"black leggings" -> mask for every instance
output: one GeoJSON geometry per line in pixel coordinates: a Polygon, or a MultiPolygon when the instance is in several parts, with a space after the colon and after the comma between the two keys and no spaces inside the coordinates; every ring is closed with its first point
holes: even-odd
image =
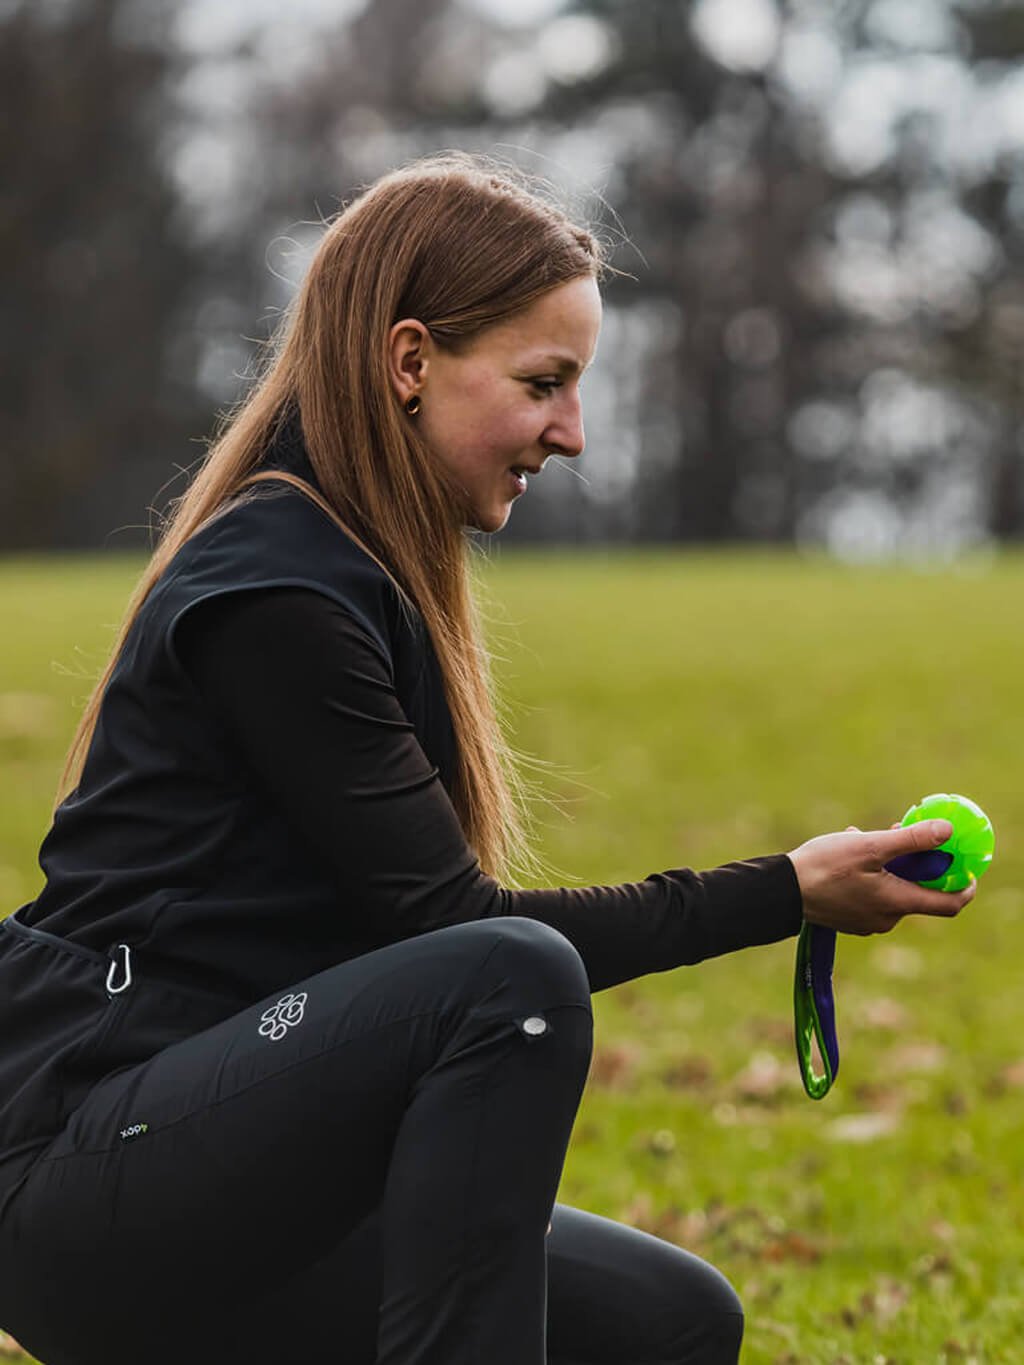
{"type": "Polygon", "coordinates": [[[651,1235],[554,1202],[591,1055],[593,1023],[588,981],[578,952],[559,931],[521,917],[458,924],[383,948],[336,966],[100,1082],[9,1204],[0,1235],[0,1322],[47,1365],[236,1365],[287,1360],[310,1365],[729,1365],[737,1360],[743,1324],[740,1302],[723,1276],[700,1259],[651,1235]]]}

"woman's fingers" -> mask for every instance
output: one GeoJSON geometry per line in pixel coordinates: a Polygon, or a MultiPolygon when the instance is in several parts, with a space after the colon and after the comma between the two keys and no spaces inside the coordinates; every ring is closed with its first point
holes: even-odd
{"type": "Polygon", "coordinates": [[[878,846],[879,866],[898,856],[909,853],[929,851],[947,841],[952,835],[953,827],[950,821],[943,819],[934,819],[919,822],[906,826],[898,826],[885,830],[873,831],[872,836],[878,846]]]}
{"type": "Polygon", "coordinates": [[[944,917],[954,917],[976,896],[977,882],[972,882],[970,886],[959,892],[945,892],[923,886],[883,872],[886,883],[901,882],[902,886],[886,885],[887,899],[900,914],[923,914],[944,917]]]}
{"type": "Polygon", "coordinates": [[[976,895],[976,885],[954,893],[936,891],[883,870],[888,862],[902,854],[929,851],[948,839],[953,829],[948,820],[929,820],[910,826],[862,832],[855,827],[811,839],[789,854],[800,884],[805,919],[843,932],[861,935],[890,931],[907,914],[923,914],[948,918],[956,915],[976,895]]]}

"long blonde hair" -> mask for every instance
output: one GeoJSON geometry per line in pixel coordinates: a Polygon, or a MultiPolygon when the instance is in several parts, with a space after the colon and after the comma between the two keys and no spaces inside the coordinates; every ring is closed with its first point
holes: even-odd
{"type": "Polygon", "coordinates": [[[386,340],[392,323],[405,316],[420,319],[440,347],[462,351],[484,329],[512,316],[554,287],[583,276],[601,277],[607,267],[603,243],[542,191],[541,182],[482,157],[451,151],[412,162],[381,177],[327,224],[308,271],[271,342],[262,374],[224,422],[186,493],[173,500],[160,540],[127,605],[109,661],[86,706],[65,760],[54,809],[78,780],[95,727],[101,699],[131,625],[166,565],[198,528],[270,473],[256,470],[288,411],[297,407],[311,464],[324,497],[303,480],[291,479],[383,567],[403,598],[421,611],[438,656],[457,745],[450,797],[483,871],[511,885],[541,869],[530,840],[532,787],[519,765],[544,766],[515,751],[506,738],[475,592],[463,495],[401,409],[386,372],[386,340]]]}

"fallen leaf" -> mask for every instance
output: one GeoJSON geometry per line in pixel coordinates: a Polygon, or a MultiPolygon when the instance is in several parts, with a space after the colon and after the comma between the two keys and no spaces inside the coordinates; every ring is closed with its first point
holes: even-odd
{"type": "Polygon", "coordinates": [[[894,944],[887,944],[876,949],[872,955],[872,965],[880,974],[901,979],[914,979],[921,975],[923,962],[921,953],[910,947],[894,944]]]}
{"type": "MultiPolygon", "coordinates": [[[[882,1327],[889,1323],[909,1301],[910,1291],[906,1285],[888,1278],[878,1280],[875,1290],[863,1292],[855,1305],[844,1307],[840,1312],[840,1319],[847,1327],[854,1328],[867,1321],[882,1327]]],[[[883,1364],[886,1358],[881,1356],[883,1364]]]]}
{"type": "Polygon", "coordinates": [[[856,1011],[859,1021],[863,1026],[884,1031],[896,1031],[905,1027],[908,1020],[908,1013],[905,1007],[897,1001],[884,997],[875,997],[861,1001],[856,1011]]]}
{"type": "Polygon", "coordinates": [[[795,1068],[782,1062],[776,1054],[764,1051],[753,1054],[746,1067],[734,1080],[735,1091],[743,1098],[768,1103],[778,1100],[787,1092],[795,1088],[799,1082],[795,1068]]]}
{"type": "Polygon", "coordinates": [[[949,1288],[953,1282],[955,1271],[954,1260],[947,1250],[936,1253],[927,1253],[916,1260],[911,1267],[912,1274],[939,1289],[949,1288]]]}
{"type": "Polygon", "coordinates": [[[762,1044],[786,1047],[793,1045],[794,1033],[792,1019],[787,1019],[781,1013],[777,1016],[755,1016],[746,1022],[745,1029],[747,1034],[762,1044]]]}
{"type": "Polygon", "coordinates": [[[767,1243],[763,1249],[764,1258],[772,1262],[793,1261],[806,1264],[817,1263],[822,1257],[823,1251],[821,1246],[799,1233],[791,1230],[782,1237],[767,1243]]]}
{"type": "Polygon", "coordinates": [[[918,1072],[933,1073],[944,1068],[947,1060],[947,1049],[934,1041],[919,1040],[906,1042],[891,1050],[886,1059],[890,1068],[900,1072],[918,1072]]]}
{"type": "Polygon", "coordinates": [[[1015,1089],[1024,1086],[1024,1058],[1005,1066],[999,1074],[1005,1085],[1015,1089]]]}
{"type": "Polygon", "coordinates": [[[896,1114],[902,1114],[906,1106],[907,1096],[905,1087],[885,1082],[866,1081],[856,1084],[852,1089],[852,1098],[866,1110],[876,1113],[881,1112],[896,1114]]]}
{"type": "Polygon", "coordinates": [[[713,1204],[708,1211],[697,1209],[684,1213],[675,1204],[655,1211],[651,1196],[645,1192],[638,1196],[619,1213],[619,1221],[682,1247],[695,1246],[701,1241],[707,1229],[713,1226],[717,1216],[713,1204]]]}
{"type": "Polygon", "coordinates": [[[713,1079],[713,1065],[708,1057],[698,1054],[689,1054],[679,1058],[661,1073],[661,1079],[668,1087],[689,1090],[705,1088],[713,1079]]]}
{"type": "Polygon", "coordinates": [[[652,1213],[652,1199],[648,1193],[642,1192],[620,1211],[619,1220],[629,1226],[644,1228],[649,1224],[652,1213]]]}
{"type": "Polygon", "coordinates": [[[634,1080],[636,1065],[642,1051],[638,1047],[623,1044],[614,1046],[596,1047],[593,1052],[588,1079],[591,1084],[607,1089],[623,1090],[629,1088],[634,1080]]]}
{"type": "Polygon", "coordinates": [[[943,1343],[942,1349],[948,1361],[964,1361],[964,1365],[980,1365],[980,1348],[977,1342],[973,1341],[966,1345],[958,1340],[950,1338],[943,1343]]]}
{"type": "Polygon", "coordinates": [[[900,1118],[897,1114],[881,1112],[844,1115],[825,1125],[824,1131],[826,1136],[835,1141],[865,1143],[889,1135],[899,1127],[900,1118]]]}

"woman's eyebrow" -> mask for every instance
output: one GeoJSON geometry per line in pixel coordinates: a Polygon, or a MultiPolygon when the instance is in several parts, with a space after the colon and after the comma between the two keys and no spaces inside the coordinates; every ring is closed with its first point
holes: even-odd
{"type": "Polygon", "coordinates": [[[555,369],[561,374],[573,375],[581,373],[583,368],[575,358],[568,356],[556,354],[549,354],[528,362],[530,366],[535,367],[549,366],[555,369]]]}

